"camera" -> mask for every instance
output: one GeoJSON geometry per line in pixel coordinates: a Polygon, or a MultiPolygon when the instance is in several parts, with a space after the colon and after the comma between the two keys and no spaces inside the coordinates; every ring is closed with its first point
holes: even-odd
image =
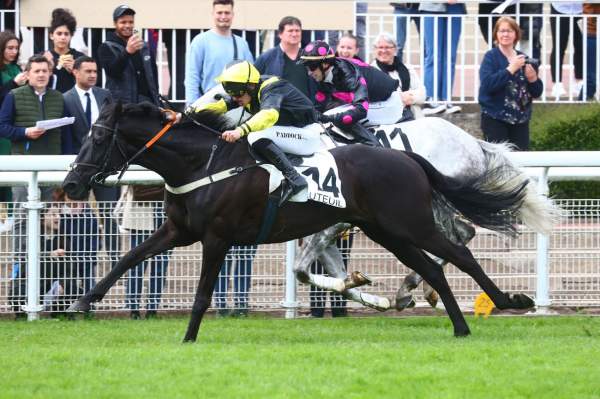
{"type": "Polygon", "coordinates": [[[527,56],[526,56],[525,60],[525,64],[529,64],[536,68],[539,67],[540,63],[540,60],[538,59],[527,56]]]}

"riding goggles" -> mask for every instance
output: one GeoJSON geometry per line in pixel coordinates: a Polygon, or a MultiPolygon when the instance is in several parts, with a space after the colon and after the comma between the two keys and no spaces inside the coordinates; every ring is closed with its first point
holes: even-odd
{"type": "Polygon", "coordinates": [[[321,64],[321,62],[307,62],[309,63],[304,63],[305,67],[310,71],[312,72],[319,68],[321,64]]]}
{"type": "Polygon", "coordinates": [[[238,97],[242,96],[247,93],[248,93],[249,89],[247,83],[231,82],[223,82],[222,84],[224,89],[226,93],[233,97],[238,97]]]}

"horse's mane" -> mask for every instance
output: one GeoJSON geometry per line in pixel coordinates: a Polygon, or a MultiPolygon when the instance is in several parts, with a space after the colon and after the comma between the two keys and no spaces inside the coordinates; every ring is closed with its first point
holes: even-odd
{"type": "MultiPolygon", "coordinates": [[[[219,114],[209,110],[205,110],[194,114],[194,120],[211,128],[221,132],[235,128],[234,122],[222,114],[219,114]]],[[[152,118],[159,118],[163,116],[162,111],[154,104],[146,102],[135,104],[126,104],[123,109],[124,113],[133,116],[152,118]]],[[[194,122],[184,117],[180,127],[188,127],[194,122]]]]}

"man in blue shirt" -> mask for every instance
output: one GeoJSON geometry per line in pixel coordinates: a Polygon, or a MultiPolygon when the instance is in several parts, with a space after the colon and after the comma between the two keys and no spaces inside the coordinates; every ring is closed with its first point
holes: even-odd
{"type": "Polygon", "coordinates": [[[217,84],[215,78],[221,74],[227,65],[234,60],[244,60],[254,62],[247,43],[243,38],[232,34],[231,27],[233,19],[233,0],[213,0],[213,17],[214,27],[209,30],[198,35],[192,40],[186,62],[185,86],[186,90],[186,103],[191,104],[217,84]]]}

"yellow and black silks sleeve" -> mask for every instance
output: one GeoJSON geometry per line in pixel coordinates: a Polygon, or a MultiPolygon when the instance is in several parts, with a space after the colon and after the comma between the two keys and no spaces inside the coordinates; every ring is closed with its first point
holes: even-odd
{"type": "Polygon", "coordinates": [[[219,114],[223,114],[227,112],[228,108],[227,104],[224,99],[223,99],[218,100],[218,101],[210,103],[202,104],[194,108],[194,112],[198,113],[201,112],[206,111],[213,112],[219,114]]]}
{"type": "Polygon", "coordinates": [[[251,132],[263,130],[275,125],[275,124],[279,118],[279,110],[272,108],[268,109],[262,109],[248,120],[235,129],[239,131],[242,136],[245,136],[251,132]]]}

